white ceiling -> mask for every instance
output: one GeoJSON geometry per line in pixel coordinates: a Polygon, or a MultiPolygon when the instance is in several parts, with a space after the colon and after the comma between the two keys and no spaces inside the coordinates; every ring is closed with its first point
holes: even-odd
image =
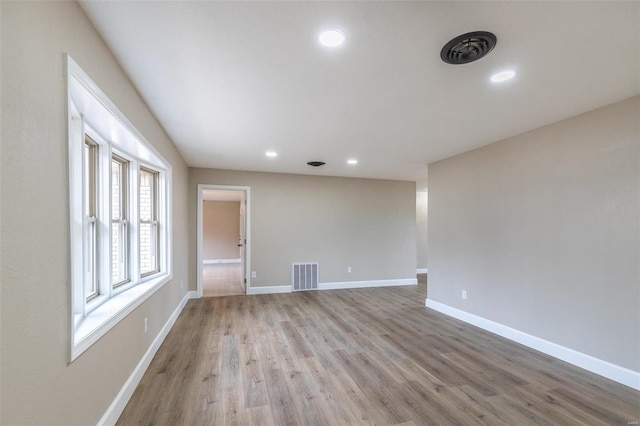
{"type": "Polygon", "coordinates": [[[425,179],[426,164],[506,138],[640,93],[640,2],[290,2],[84,1],[80,3],[140,93],[180,151],[189,166],[262,171],[409,180],[425,179]],[[474,30],[492,31],[498,38],[497,46],[487,57],[467,65],[447,65],[440,60],[440,48],[454,36],[474,30]],[[336,49],[321,47],[316,39],[320,29],[337,26],[347,34],[347,43],[336,49]],[[493,72],[510,66],[520,71],[515,79],[497,86],[488,80],[493,72]],[[313,159],[328,163],[318,170],[304,164],[313,159]],[[266,150],[276,150],[279,155],[273,160],[264,156],[266,150]],[[358,158],[359,165],[347,166],[347,158],[358,158]]]}

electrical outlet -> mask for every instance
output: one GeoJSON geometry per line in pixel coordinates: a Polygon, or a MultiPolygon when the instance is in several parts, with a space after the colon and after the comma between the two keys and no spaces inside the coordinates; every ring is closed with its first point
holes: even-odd
{"type": "Polygon", "coordinates": [[[350,267],[351,266],[347,267],[347,273],[351,273],[352,272],[352,268],[350,267]]]}
{"type": "Polygon", "coordinates": [[[144,333],[146,334],[148,331],[148,319],[146,318],[144,318],[144,333]]]}
{"type": "Polygon", "coordinates": [[[181,280],[180,284],[180,288],[183,289],[183,280],[181,280]]]}
{"type": "Polygon", "coordinates": [[[256,271],[252,271],[251,274],[251,278],[256,278],[257,276],[256,271]]]}
{"type": "Polygon", "coordinates": [[[467,300],[467,292],[466,290],[462,290],[461,297],[463,300],[467,300]]]}

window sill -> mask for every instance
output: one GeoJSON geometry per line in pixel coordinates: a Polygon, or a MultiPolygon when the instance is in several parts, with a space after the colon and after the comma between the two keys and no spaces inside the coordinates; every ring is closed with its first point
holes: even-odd
{"type": "Polygon", "coordinates": [[[72,333],[73,339],[73,344],[71,348],[70,363],[90,347],[129,314],[133,311],[164,285],[171,280],[172,276],[168,274],[163,274],[159,276],[141,283],[115,296],[92,311],[84,316],[78,314],[74,316],[74,321],[72,333]]]}

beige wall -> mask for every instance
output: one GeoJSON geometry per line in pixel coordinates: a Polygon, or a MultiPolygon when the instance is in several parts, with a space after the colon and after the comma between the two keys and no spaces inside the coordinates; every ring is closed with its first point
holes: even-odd
{"type": "Polygon", "coordinates": [[[428,192],[425,190],[419,190],[416,194],[416,229],[417,233],[416,237],[417,243],[417,269],[426,269],[428,264],[427,252],[428,230],[428,192]]]}
{"type": "Polygon", "coordinates": [[[429,165],[429,298],[634,371],[640,371],[640,103],[640,96],[584,114],[442,161],[429,165]],[[460,300],[463,288],[468,291],[468,301],[460,300]]]}
{"type": "Polygon", "coordinates": [[[187,168],[180,155],[148,109],[76,2],[0,2],[1,18],[2,171],[1,274],[1,424],[90,425],[99,420],[186,292],[189,279],[186,255],[187,249],[187,168]],[[69,216],[64,56],[68,52],[138,129],[173,166],[173,225],[174,279],[156,293],[71,364],[67,366],[69,345],[69,216]],[[142,323],[146,316],[149,321],[149,332],[144,335],[142,323]]]}
{"type": "Polygon", "coordinates": [[[203,201],[203,260],[226,259],[236,259],[240,257],[238,244],[240,236],[240,202],[236,201],[203,201]]]}
{"type": "MultiPolygon", "coordinates": [[[[251,186],[251,269],[257,272],[257,278],[251,280],[252,287],[289,285],[291,280],[291,262],[319,261],[320,265],[320,282],[335,282],[415,278],[416,260],[416,191],[414,182],[306,176],[282,174],[231,171],[190,168],[189,173],[189,194],[191,210],[191,235],[196,236],[196,222],[197,184],[251,186]],[[352,266],[352,274],[347,274],[347,266],[352,266]]],[[[196,266],[196,247],[193,243],[190,255],[192,271],[196,266]]]]}

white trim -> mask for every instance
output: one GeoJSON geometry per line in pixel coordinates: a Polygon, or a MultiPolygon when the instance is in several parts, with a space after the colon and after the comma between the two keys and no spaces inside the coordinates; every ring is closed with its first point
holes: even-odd
{"type": "Polygon", "coordinates": [[[173,278],[167,274],[162,276],[137,285],[126,291],[114,296],[85,316],[77,315],[79,318],[77,322],[74,319],[74,337],[78,341],[71,347],[71,359],[74,360],[109,331],[124,318],[132,312],[173,278]]]}
{"type": "Polygon", "coordinates": [[[384,280],[359,281],[339,282],[319,283],[319,290],[329,290],[343,289],[364,288],[383,287],[394,286],[398,286],[417,285],[417,278],[412,278],[408,279],[384,280]]]}
{"type": "Polygon", "coordinates": [[[426,274],[428,273],[428,269],[426,268],[417,268],[416,271],[417,274],[426,274]]]}
{"type": "Polygon", "coordinates": [[[114,425],[122,413],[151,362],[153,358],[184,308],[189,299],[195,298],[195,292],[189,290],[185,295],[156,337],[131,374],[119,392],[97,424],[101,426],[104,425],[114,425]]]}
{"type": "Polygon", "coordinates": [[[123,318],[161,287],[173,278],[172,243],[172,167],[76,63],[66,54],[67,114],[68,123],[69,171],[70,242],[71,260],[69,335],[69,363],[73,361],[123,318]],[[110,165],[114,149],[130,162],[130,172],[137,170],[142,163],[159,172],[158,191],[158,212],[161,228],[159,233],[161,253],[159,261],[159,272],[147,277],[140,277],[137,223],[139,217],[137,172],[132,172],[129,181],[130,225],[129,238],[130,283],[114,290],[111,285],[111,221],[110,217],[111,197],[108,190],[111,182],[110,165]],[[86,134],[99,145],[99,166],[98,189],[101,200],[96,222],[98,239],[100,295],[88,303],[84,295],[83,270],[84,245],[83,240],[83,224],[85,220],[82,209],[82,152],[86,134]]]}
{"type": "Polygon", "coordinates": [[[285,286],[274,286],[252,287],[247,287],[247,294],[252,295],[265,294],[288,293],[292,293],[292,288],[289,284],[285,286]]]}
{"type": "Polygon", "coordinates": [[[640,373],[611,363],[577,351],[523,332],[501,324],[427,298],[425,302],[425,306],[483,329],[534,349],[594,373],[640,391],[640,373]]]}
{"type": "Polygon", "coordinates": [[[215,185],[203,184],[198,184],[197,187],[197,262],[197,298],[203,297],[203,284],[202,282],[203,268],[203,190],[220,190],[243,191],[245,194],[245,223],[246,221],[245,234],[246,241],[245,248],[245,268],[244,275],[246,282],[245,286],[247,294],[258,294],[256,293],[250,293],[251,277],[250,271],[251,249],[251,207],[250,186],[215,185]]]}
{"type": "Polygon", "coordinates": [[[241,263],[241,259],[237,258],[239,259],[215,259],[203,260],[203,265],[210,264],[232,264],[241,263]]]}
{"type": "MultiPolygon", "coordinates": [[[[319,283],[318,286],[318,290],[330,290],[345,289],[364,288],[383,287],[398,286],[417,285],[417,278],[411,278],[409,279],[385,280],[357,281],[341,282],[319,283]]],[[[260,294],[292,293],[292,285],[285,285],[283,286],[269,286],[248,288],[247,294],[253,295],[260,294]]]]}
{"type": "MultiPolygon", "coordinates": [[[[135,138],[144,143],[146,149],[151,152],[154,156],[143,156],[142,160],[146,160],[153,168],[160,167],[160,168],[170,170],[172,166],[164,158],[160,153],[137,129],[119,109],[97,85],[71,57],[70,55],[65,54],[66,59],[67,75],[74,77],[76,81],[82,85],[88,93],[92,95],[99,104],[115,118],[120,125],[124,127],[123,133],[129,133],[135,138]]],[[[111,134],[101,128],[96,128],[95,130],[102,134],[111,134]]],[[[86,98],[87,102],[91,102],[93,107],[98,109],[91,98],[86,98]]],[[[97,127],[97,122],[92,124],[97,127]]],[[[95,113],[102,113],[100,111],[95,113]]]]}

